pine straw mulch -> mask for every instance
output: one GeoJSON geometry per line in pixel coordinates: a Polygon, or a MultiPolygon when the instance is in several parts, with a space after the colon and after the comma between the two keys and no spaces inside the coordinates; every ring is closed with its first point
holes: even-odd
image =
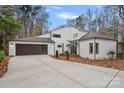
{"type": "Polygon", "coordinates": [[[8,66],[10,57],[8,56],[6,57],[5,58],[1,63],[0,61],[0,77],[2,77],[6,72],[7,74],[8,68],[8,66]]]}
{"type": "Polygon", "coordinates": [[[111,68],[115,69],[124,70],[124,59],[116,59],[110,60],[110,59],[96,60],[95,61],[93,60],[88,59],[80,57],[81,56],[75,55],[69,55],[69,59],[67,60],[65,55],[59,55],[59,57],[57,58],[53,56],[51,57],[58,59],[68,61],[79,63],[93,65],[98,66],[111,68]]]}

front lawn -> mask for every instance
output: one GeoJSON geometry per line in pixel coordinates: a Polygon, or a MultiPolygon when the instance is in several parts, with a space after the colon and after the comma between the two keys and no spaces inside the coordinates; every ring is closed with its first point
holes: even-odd
{"type": "Polygon", "coordinates": [[[106,59],[102,60],[98,60],[94,61],[95,60],[86,59],[76,55],[69,55],[69,59],[67,60],[65,55],[59,55],[59,57],[58,58],[54,57],[52,58],[60,59],[61,60],[65,60],[78,63],[86,64],[98,66],[107,67],[121,70],[124,70],[124,59],[120,60],[120,59],[115,60],[114,58],[114,60],[106,59]]]}

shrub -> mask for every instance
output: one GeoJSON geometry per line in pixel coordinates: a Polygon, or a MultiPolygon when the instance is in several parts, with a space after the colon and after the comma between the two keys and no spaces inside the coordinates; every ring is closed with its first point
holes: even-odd
{"type": "Polygon", "coordinates": [[[4,51],[0,50],[0,63],[4,58],[4,51]]]}
{"type": "Polygon", "coordinates": [[[68,61],[69,57],[69,53],[70,52],[66,51],[66,58],[68,61]]]}
{"type": "Polygon", "coordinates": [[[66,55],[68,51],[64,51],[64,53],[62,54],[66,55]]]}
{"type": "Polygon", "coordinates": [[[112,50],[111,50],[106,54],[108,55],[112,58],[110,59],[113,59],[115,54],[116,53],[112,50]]]}
{"type": "Polygon", "coordinates": [[[56,50],[56,58],[58,58],[58,54],[59,56],[58,51],[58,50],[56,50]]]}
{"type": "Polygon", "coordinates": [[[124,53],[118,53],[117,56],[117,58],[122,59],[123,59],[123,57],[124,53]]]}

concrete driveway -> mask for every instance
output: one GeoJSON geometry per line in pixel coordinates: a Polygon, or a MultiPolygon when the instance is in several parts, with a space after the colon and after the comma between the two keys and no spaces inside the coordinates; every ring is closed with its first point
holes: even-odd
{"type": "Polygon", "coordinates": [[[64,88],[68,87],[72,88],[74,87],[76,88],[81,87],[88,88],[93,87],[91,88],[98,87],[102,88],[107,87],[124,87],[124,72],[122,71],[106,68],[99,67],[82,64],[80,64],[58,60],[52,58],[46,55],[38,55],[36,56],[19,56],[11,58],[9,66],[9,70],[5,76],[1,78],[0,79],[0,87],[21,87],[25,87],[32,88],[30,87],[37,88],[44,88],[42,87],[51,88],[64,88]]]}

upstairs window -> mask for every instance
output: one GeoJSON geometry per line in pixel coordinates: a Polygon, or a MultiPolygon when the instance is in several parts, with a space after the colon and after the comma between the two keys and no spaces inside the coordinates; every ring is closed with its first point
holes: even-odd
{"type": "Polygon", "coordinates": [[[73,34],[73,38],[77,38],[78,37],[78,33],[74,33],[76,34],[73,34]]]}
{"type": "Polygon", "coordinates": [[[61,45],[56,46],[59,48],[63,46],[61,45]]]}
{"type": "Polygon", "coordinates": [[[89,53],[92,54],[93,54],[93,43],[89,43],[89,53]]]}
{"type": "Polygon", "coordinates": [[[59,34],[53,34],[53,38],[61,38],[61,35],[59,34]]]}

